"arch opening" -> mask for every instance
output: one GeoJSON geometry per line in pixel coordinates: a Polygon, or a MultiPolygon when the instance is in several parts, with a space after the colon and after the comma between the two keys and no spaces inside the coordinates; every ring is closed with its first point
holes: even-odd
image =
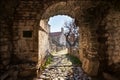
{"type": "MultiPolygon", "coordinates": [[[[83,49],[87,50],[89,47],[91,51],[92,41],[90,41],[90,38],[92,37],[88,38],[88,36],[91,36],[91,31],[90,27],[89,26],[89,25],[80,22],[82,22],[82,18],[84,17],[80,18],[81,17],[77,15],[79,14],[80,16],[82,12],[80,6],[72,6],[72,4],[77,4],[73,1],[69,1],[69,5],[68,3],[66,7],[66,5],[65,2],[60,2],[52,5],[47,8],[46,9],[42,14],[41,17],[40,24],[40,28],[43,29],[42,31],[46,33],[47,35],[50,32],[50,27],[45,27],[47,26],[51,26],[49,25],[48,24],[49,18],[52,16],[61,14],[62,15],[67,15],[72,17],[75,18],[75,23],[79,23],[77,25],[82,28],[81,29],[82,32],[79,31],[80,34],[81,32],[81,35],[78,35],[82,38],[84,38],[80,40],[79,38],[78,41],[79,42],[83,41],[82,42],[82,43],[80,46],[78,43],[79,48],[78,46],[78,51],[76,50],[74,50],[78,52],[74,52],[79,54],[74,55],[78,57],[76,58],[78,58],[85,64],[81,67],[85,68],[86,65],[84,61],[85,61],[84,58],[84,53],[87,53],[83,51],[85,50],[83,49]],[[82,55],[80,54],[78,53],[82,53],[82,55]],[[46,28],[47,28],[49,29],[45,29],[46,28]]],[[[41,63],[43,59],[46,55],[45,54],[47,54],[45,52],[49,50],[48,49],[44,50],[42,50],[44,51],[40,50],[41,49],[41,45],[38,49],[39,51],[38,53],[38,65],[39,63],[41,64],[41,63]],[[42,52],[43,53],[42,54],[39,52],[42,51],[42,52]],[[44,55],[43,52],[44,53],[45,53],[44,55]],[[41,57],[42,56],[42,59],[41,57]],[[39,62],[40,61],[41,61],[41,62],[39,62]]],[[[86,73],[90,68],[91,71],[94,66],[95,65],[93,61],[90,63],[86,63],[90,66],[86,69],[86,73]],[[91,64],[92,63],[94,64],[92,64],[92,68],[91,65],[91,64]]],[[[51,47],[46,44],[48,44],[51,45],[48,43],[42,42],[40,36],[38,42],[41,43],[46,43],[42,45],[45,45],[43,46],[47,45],[47,47],[47,48],[51,47]]],[[[96,75],[97,73],[97,71],[94,74],[94,71],[90,72],[88,72],[88,74],[93,73],[92,75],[96,75]]],[[[43,40],[45,39],[42,37],[43,41],[50,40],[49,39],[49,36],[47,36],[46,39],[47,40],[43,40]]],[[[41,30],[39,31],[38,32],[38,36],[40,35],[41,37],[41,30]]],[[[96,71],[97,69],[98,71],[99,64],[97,61],[96,63],[98,63],[97,66],[96,71]]],[[[91,61],[88,59],[87,59],[86,58],[87,62],[91,61]]],[[[39,43],[38,47],[40,45],[39,43]]],[[[70,50],[72,49],[71,47],[70,50]]]]}
{"type": "MultiPolygon", "coordinates": [[[[23,74],[25,70],[23,70],[23,68],[27,70],[31,67],[34,67],[35,70],[36,68],[37,61],[38,63],[37,67],[42,65],[41,64],[45,64],[44,63],[44,59],[49,51],[49,30],[48,24],[49,18],[59,14],[64,15],[68,15],[75,19],[77,21],[75,21],[79,27],[79,35],[80,37],[79,42],[82,44],[79,44],[79,53],[78,58],[83,62],[82,67],[86,73],[92,76],[96,76],[99,72],[102,76],[104,72],[104,71],[110,73],[117,73],[120,68],[119,66],[120,60],[119,51],[120,53],[119,44],[120,39],[119,34],[120,30],[119,23],[119,13],[120,15],[119,11],[114,9],[115,5],[118,1],[113,1],[108,3],[107,1],[103,1],[93,2],[96,0],[63,0],[59,1],[51,0],[52,1],[47,0],[39,1],[41,0],[31,1],[25,0],[21,0],[19,4],[15,9],[17,9],[13,11],[13,9],[10,16],[5,11],[5,15],[9,17],[7,21],[7,17],[3,17],[4,19],[1,23],[1,36],[0,34],[2,44],[1,45],[1,56],[1,60],[2,68],[3,70],[5,65],[5,70],[2,71],[8,70],[8,68],[11,64],[12,63],[12,66],[17,65],[21,66],[21,65],[25,64],[18,72],[20,71],[20,74],[23,74]],[[15,14],[12,15],[16,10],[15,14]],[[42,63],[39,65],[39,61],[40,62],[42,63]]],[[[7,9],[7,5],[5,9],[6,11],[7,9]]],[[[7,10],[9,12],[12,10],[7,10]]],[[[118,76],[120,75],[115,75],[118,76]]]]}
{"type": "Polygon", "coordinates": [[[50,51],[48,52],[52,51],[52,46],[51,46],[52,44],[52,40],[50,39],[54,37],[55,40],[54,41],[55,45],[54,43],[55,47],[55,50],[59,51],[59,50],[67,48],[66,45],[67,47],[67,43],[65,34],[68,30],[69,29],[65,28],[65,23],[69,23],[73,21],[73,20],[75,21],[73,18],[67,15],[56,15],[52,17],[51,17],[48,19],[41,19],[40,21],[40,25],[41,29],[39,29],[38,34],[38,56],[39,60],[37,61],[41,61],[42,59],[43,58],[44,58],[47,53],[43,54],[45,52],[48,51],[50,51]],[[48,37],[46,37],[44,41],[44,37],[42,37],[43,41],[45,42],[41,42],[41,36],[42,34],[41,35],[42,31],[44,35],[45,32],[46,34],[44,36],[46,35],[48,37]],[[46,50],[44,50],[42,51],[41,49],[41,43],[42,43],[43,46],[43,43],[44,43],[44,47],[45,46],[47,45],[46,50]],[[56,45],[59,46],[57,49],[56,45]],[[42,53],[40,52],[44,52],[42,53]],[[46,43],[47,42],[49,43],[46,43]]]}
{"type": "MultiPolygon", "coordinates": [[[[72,67],[74,68],[70,70],[72,71],[74,75],[76,71],[73,69],[77,68],[73,65],[79,65],[78,68],[82,70],[80,66],[81,66],[81,63],[79,59],[79,50],[78,52],[79,46],[79,41],[78,43],[79,39],[77,38],[78,39],[74,39],[74,37],[78,37],[79,35],[78,30],[79,32],[79,28],[75,23],[75,19],[74,19],[67,15],[57,15],[54,13],[56,15],[46,19],[41,19],[40,21],[40,25],[41,29],[38,31],[38,35],[39,41],[38,39],[39,44],[38,51],[39,49],[38,58],[38,63],[45,64],[41,62],[45,62],[40,60],[43,60],[45,58],[48,53],[50,53],[54,56],[61,54],[69,57],[67,57],[67,61],[68,60],[70,60],[70,65],[69,64],[67,65],[72,67]],[[70,39],[71,43],[71,45],[67,46],[68,43],[66,39],[66,33],[67,33],[71,34],[67,37],[70,39]],[[57,21],[55,18],[55,21],[53,23],[51,22],[52,18],[54,18],[57,17],[57,21]],[[42,42],[42,45],[45,45],[43,46],[47,48],[42,50],[41,44],[42,42]],[[69,30],[73,29],[72,32],[68,33],[69,29],[71,29],[69,30]],[[74,46],[73,44],[75,40],[77,42],[74,46]],[[44,35],[42,38],[44,40],[41,40],[41,36],[44,35]],[[52,27],[55,30],[51,30],[52,27]],[[65,19],[65,18],[70,18],[66,20],[65,19]],[[56,30],[55,28],[60,28],[56,30]],[[43,37],[46,35],[48,37],[43,37]],[[74,32],[76,33],[78,34],[74,34],[74,32]],[[54,50],[56,50],[55,52],[54,54],[54,50]],[[71,23],[70,26],[69,23],[70,23],[71,23]],[[63,29],[64,27],[65,29],[65,30],[63,29]],[[51,35],[52,33],[53,35],[53,36],[51,35]],[[44,33],[46,34],[41,34],[44,33]],[[69,59],[74,59],[72,60],[69,59]],[[61,20],[60,18],[61,16],[61,20]],[[67,24],[65,24],[66,22],[67,24]],[[69,26],[69,28],[67,27],[69,26]],[[69,53],[71,54],[68,54],[69,53]]],[[[87,76],[85,77],[86,74],[83,72],[85,71],[82,71],[77,74],[79,77],[80,79],[80,74],[84,74],[82,77],[88,79],[86,78],[91,79],[91,78],[87,76]]],[[[69,76],[69,73],[65,72],[67,73],[63,76],[65,76],[67,77],[63,79],[73,79],[76,77],[72,75],[72,77],[69,76]]],[[[58,62],[56,66],[58,65],[58,66],[62,64],[60,63],[58,62]]],[[[66,65],[62,65],[61,68],[62,66],[66,67],[66,65]]],[[[63,60],[61,58],[60,62],[63,60]]],[[[55,77],[51,78],[54,79],[54,78],[55,77]]],[[[38,74],[39,76],[39,71],[38,74]]],[[[64,58],[63,59],[64,61],[64,58]]]]}

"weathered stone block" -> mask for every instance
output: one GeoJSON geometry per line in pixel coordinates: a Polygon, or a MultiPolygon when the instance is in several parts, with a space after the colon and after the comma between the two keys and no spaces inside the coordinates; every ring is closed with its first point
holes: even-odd
{"type": "Polygon", "coordinates": [[[98,74],[99,66],[99,64],[100,66],[99,61],[95,60],[97,61],[93,61],[86,58],[84,58],[82,67],[87,74],[91,76],[97,76],[98,74]]]}
{"type": "Polygon", "coordinates": [[[28,25],[33,26],[34,24],[34,20],[27,20],[26,25],[26,26],[30,26],[28,25]]]}

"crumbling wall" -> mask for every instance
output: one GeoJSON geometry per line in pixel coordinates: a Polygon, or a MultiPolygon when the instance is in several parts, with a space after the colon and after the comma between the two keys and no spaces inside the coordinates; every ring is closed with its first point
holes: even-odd
{"type": "Polygon", "coordinates": [[[120,12],[119,11],[111,10],[110,11],[110,12],[106,18],[106,26],[105,27],[107,30],[106,37],[107,35],[107,40],[106,44],[108,45],[108,51],[107,49],[108,57],[108,67],[109,67],[108,71],[113,72],[115,75],[116,73],[119,74],[120,70],[120,12]]]}
{"type": "Polygon", "coordinates": [[[120,35],[119,37],[120,33],[120,26],[119,28],[120,24],[120,12],[112,11],[111,11],[109,15],[108,15],[106,20],[107,20],[106,28],[108,32],[107,32],[106,36],[108,36],[108,40],[106,44],[108,45],[108,49],[109,61],[109,65],[116,63],[119,63],[120,61],[120,52],[119,54],[120,50],[120,41],[119,43],[120,39],[120,35]]]}
{"type": "MultiPolygon", "coordinates": [[[[83,64],[83,66],[82,66],[85,72],[92,76],[99,75],[101,75],[101,73],[106,72],[110,74],[114,73],[114,77],[115,76],[118,78],[119,78],[119,69],[120,71],[119,63],[120,59],[119,52],[119,18],[119,8],[118,6],[117,11],[114,6],[116,5],[114,4],[104,2],[100,2],[102,3],[99,3],[95,6],[84,9],[84,18],[83,16],[84,21],[81,23],[80,24],[80,41],[80,48],[79,53],[80,51],[80,57],[83,64]],[[84,26],[87,25],[88,25],[88,27],[84,26]],[[91,44],[92,46],[88,45],[91,44]],[[110,4],[112,5],[111,7],[110,4]],[[83,25],[81,25],[82,24],[83,22],[83,25]],[[86,40],[81,40],[84,39],[86,40]],[[87,52],[87,56],[86,54],[87,52]],[[87,46],[84,46],[85,45],[87,46]]],[[[113,79],[114,80],[116,78],[113,78],[113,79]]]]}
{"type": "Polygon", "coordinates": [[[82,62],[82,67],[86,73],[87,73],[92,76],[94,76],[98,74],[99,64],[99,62],[97,58],[96,58],[98,54],[97,53],[98,44],[97,41],[97,36],[96,38],[97,34],[95,34],[95,31],[96,29],[89,28],[91,27],[89,25],[85,25],[81,27],[80,28],[80,36],[79,47],[80,45],[79,49],[79,53],[80,59],[82,62]]]}
{"type": "MultiPolygon", "coordinates": [[[[82,66],[85,72],[91,75],[96,75],[99,71],[99,69],[104,67],[105,69],[109,68],[108,72],[111,73],[118,73],[120,68],[119,69],[120,64],[119,43],[119,35],[120,17],[119,13],[120,9],[119,3],[120,1],[116,0],[108,2],[107,0],[103,1],[99,0],[100,1],[93,0],[87,1],[89,0],[85,1],[82,2],[82,0],[77,2],[76,1],[62,0],[63,2],[56,4],[56,8],[54,4],[60,1],[58,0],[51,0],[53,1],[45,0],[11,0],[13,1],[5,0],[7,1],[1,0],[0,3],[0,34],[0,71],[3,70],[0,74],[2,74],[6,71],[11,68],[10,64],[12,65],[12,69],[16,69],[17,67],[17,71],[21,71],[20,75],[21,74],[25,73],[27,68],[32,68],[29,66],[35,67],[37,63],[37,62],[41,64],[42,60],[45,56],[48,46],[46,42],[48,41],[48,33],[46,30],[45,26],[39,26],[40,20],[42,15],[43,15],[42,19],[46,18],[46,19],[50,17],[51,16],[58,14],[67,14],[73,17],[77,20],[80,25],[78,25],[80,28],[80,58],[83,64],[82,66]],[[107,13],[110,8],[113,8],[108,15],[108,13],[107,13]],[[41,59],[40,55],[44,56],[41,59]],[[102,26],[102,19],[104,24],[102,26]],[[38,38],[38,34],[39,36],[39,41],[38,38]],[[48,13],[51,12],[50,14],[48,13]]],[[[29,73],[29,69],[27,73],[29,73]]]]}

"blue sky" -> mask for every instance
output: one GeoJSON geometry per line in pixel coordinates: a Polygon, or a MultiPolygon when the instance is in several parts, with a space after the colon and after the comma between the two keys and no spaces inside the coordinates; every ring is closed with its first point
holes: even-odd
{"type": "Polygon", "coordinates": [[[61,31],[61,27],[64,27],[64,23],[67,21],[71,21],[73,19],[71,17],[64,15],[59,15],[51,17],[50,18],[48,22],[49,25],[51,25],[50,29],[51,27],[51,32],[56,32],[61,31]]]}

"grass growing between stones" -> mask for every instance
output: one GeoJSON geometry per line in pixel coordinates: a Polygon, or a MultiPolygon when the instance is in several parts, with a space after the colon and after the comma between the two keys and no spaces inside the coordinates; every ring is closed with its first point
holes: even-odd
{"type": "Polygon", "coordinates": [[[65,55],[69,58],[67,59],[70,59],[71,62],[76,65],[82,65],[81,61],[76,57],[69,54],[67,54],[65,55]]]}
{"type": "Polygon", "coordinates": [[[49,65],[53,60],[53,56],[51,55],[49,55],[44,64],[41,68],[43,69],[41,70],[44,70],[48,64],[49,65]]]}

